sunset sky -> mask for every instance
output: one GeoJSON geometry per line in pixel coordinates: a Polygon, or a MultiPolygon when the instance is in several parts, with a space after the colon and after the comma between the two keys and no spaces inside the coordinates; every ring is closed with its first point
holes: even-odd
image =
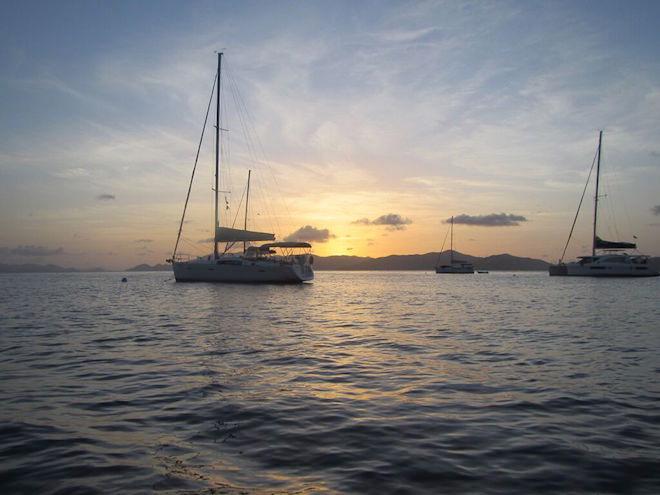
{"type": "MultiPolygon", "coordinates": [[[[380,255],[434,252],[441,249],[450,217],[456,215],[455,238],[458,251],[479,256],[502,253],[556,260],[561,254],[596,149],[599,129],[603,129],[601,237],[637,241],[641,252],[660,256],[660,2],[555,1],[441,2],[219,2],[3,1],[0,7],[0,249],[1,263],[54,263],[64,266],[121,269],[140,263],[161,263],[171,254],[216,67],[216,51],[224,51],[226,64],[226,91],[227,162],[222,177],[224,220],[243,226],[242,197],[249,168],[253,171],[248,228],[275,232],[279,239],[312,239],[315,254],[380,255]],[[234,102],[244,104],[246,121],[239,121],[234,102]],[[252,131],[251,148],[245,145],[244,124],[252,131]]],[[[180,250],[194,255],[209,252],[212,233],[212,127],[208,127],[180,250]]],[[[588,254],[593,189],[589,189],[569,255],[588,254]]]]}

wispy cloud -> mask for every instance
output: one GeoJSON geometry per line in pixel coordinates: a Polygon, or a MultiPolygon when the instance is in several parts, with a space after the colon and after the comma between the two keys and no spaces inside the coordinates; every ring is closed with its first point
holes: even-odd
{"type": "Polygon", "coordinates": [[[90,171],[85,168],[81,167],[77,167],[73,168],[70,168],[57,171],[53,173],[54,176],[66,179],[77,178],[82,178],[90,176],[90,171]]]}
{"type": "MultiPolygon", "coordinates": [[[[492,213],[494,214],[472,216],[472,215],[463,214],[453,217],[453,222],[457,224],[461,224],[477,226],[495,227],[508,226],[518,226],[522,222],[526,222],[527,218],[523,216],[519,215],[503,213],[492,213]]],[[[444,223],[451,223],[451,218],[447,218],[444,223]]]]}
{"type": "Polygon", "coordinates": [[[114,200],[116,199],[115,195],[111,194],[104,193],[97,196],[96,199],[102,201],[109,201],[114,200]]]}
{"type": "Polygon", "coordinates": [[[19,256],[24,257],[44,257],[64,254],[64,250],[62,247],[54,248],[48,248],[43,246],[33,245],[20,245],[13,248],[4,247],[0,247],[0,254],[19,256]]]}

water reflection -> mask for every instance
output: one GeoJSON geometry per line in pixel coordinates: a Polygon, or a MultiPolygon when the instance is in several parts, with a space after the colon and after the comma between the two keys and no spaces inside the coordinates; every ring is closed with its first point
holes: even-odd
{"type": "Polygon", "coordinates": [[[660,433],[656,415],[660,393],[651,377],[658,375],[658,284],[653,280],[626,281],[570,280],[538,274],[441,277],[431,273],[321,273],[314,284],[299,286],[252,286],[172,283],[167,274],[132,274],[130,284],[120,284],[115,274],[8,276],[1,279],[0,303],[2,388],[2,484],[10,491],[104,490],[125,493],[164,490],[187,493],[209,489],[230,492],[368,492],[372,491],[437,492],[439,486],[448,491],[615,491],[623,485],[643,492],[658,484],[656,463],[660,433]]]}

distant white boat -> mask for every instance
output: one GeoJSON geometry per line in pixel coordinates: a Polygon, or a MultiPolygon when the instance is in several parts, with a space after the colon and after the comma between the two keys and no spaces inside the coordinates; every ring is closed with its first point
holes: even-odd
{"type": "Polygon", "coordinates": [[[561,258],[558,263],[549,267],[549,276],[556,276],[617,277],[648,277],[660,275],[658,271],[654,270],[648,263],[649,256],[638,254],[630,254],[624,251],[637,248],[636,243],[616,241],[607,241],[600,238],[597,233],[599,186],[602,143],[602,131],[600,131],[597,154],[596,184],[595,188],[592,250],[591,256],[580,256],[576,262],[563,263],[563,258],[571,238],[589,180],[592,172],[588,177],[568,239],[561,258]]]}
{"type": "Polygon", "coordinates": [[[172,257],[168,260],[172,265],[175,278],[177,282],[233,282],[256,283],[299,283],[313,280],[314,276],[312,265],[311,244],[304,242],[269,242],[256,247],[248,244],[252,242],[275,241],[275,234],[247,230],[250,176],[248,180],[245,213],[245,223],[243,229],[221,226],[218,205],[221,147],[220,133],[221,83],[222,53],[218,53],[218,62],[216,79],[215,172],[215,193],[214,212],[215,216],[214,249],[212,254],[191,259],[180,256],[177,252],[191,188],[189,187],[175,247],[172,257]],[[228,252],[231,248],[243,244],[243,252],[239,253],[228,252]],[[219,245],[223,245],[224,249],[220,252],[219,245]]]}
{"type": "Polygon", "coordinates": [[[452,215],[450,225],[450,263],[442,265],[438,264],[436,267],[436,273],[441,274],[474,274],[474,269],[473,264],[467,261],[456,259],[454,258],[453,243],[453,230],[454,218],[452,215]]]}

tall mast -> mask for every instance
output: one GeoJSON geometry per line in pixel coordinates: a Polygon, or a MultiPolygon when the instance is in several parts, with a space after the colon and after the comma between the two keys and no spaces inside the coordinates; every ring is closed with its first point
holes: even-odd
{"type": "Polygon", "coordinates": [[[220,135],[220,100],[221,78],[221,65],[223,52],[218,52],[218,58],[216,96],[216,109],[215,142],[215,201],[214,205],[215,209],[215,220],[213,232],[214,238],[214,259],[218,259],[218,244],[216,237],[217,228],[220,226],[219,221],[218,201],[219,185],[220,135]]]}
{"type": "MultiPolygon", "coordinates": [[[[248,171],[247,189],[246,198],[245,213],[244,226],[244,230],[247,230],[248,209],[249,203],[250,184],[251,170],[248,171]]],[[[246,242],[243,242],[244,251],[245,253],[246,247],[246,242]]]]}
{"type": "Polygon", "coordinates": [[[598,208],[599,186],[599,175],[601,158],[602,142],[602,136],[603,132],[602,129],[599,133],[598,156],[597,161],[596,188],[594,202],[594,212],[593,233],[592,256],[596,256],[597,236],[597,220],[598,208]]]}
{"type": "Polygon", "coordinates": [[[452,215],[451,219],[451,223],[450,232],[451,232],[450,237],[450,264],[453,264],[453,230],[454,218],[452,215]]]}

